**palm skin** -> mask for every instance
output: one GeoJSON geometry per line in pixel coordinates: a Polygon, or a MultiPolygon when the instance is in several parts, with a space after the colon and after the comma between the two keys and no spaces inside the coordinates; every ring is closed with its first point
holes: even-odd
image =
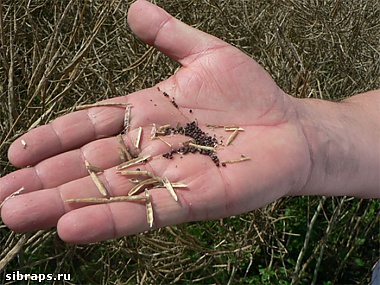
{"type": "MultiPolygon", "coordinates": [[[[142,90],[111,101],[132,103],[130,132],[124,135],[124,141],[132,149],[138,126],[144,128],[140,150],[134,150],[136,154],[144,155],[149,154],[153,157],[149,162],[138,167],[149,170],[172,181],[187,184],[188,188],[177,190],[179,201],[174,201],[168,192],[161,188],[150,190],[155,217],[154,228],[191,221],[221,218],[249,211],[265,205],[280,197],[302,189],[306,182],[310,169],[309,147],[297,118],[296,100],[285,94],[259,65],[242,52],[220,40],[190,27],[173,18],[161,9],[145,1],[136,1],[129,11],[128,20],[132,29],[140,38],[179,62],[183,66],[176,74],[152,88],[142,90]],[[226,125],[236,125],[244,128],[229,147],[218,146],[217,151],[220,161],[238,158],[243,154],[252,158],[247,161],[217,167],[208,156],[198,154],[178,155],[170,161],[161,155],[171,149],[161,141],[149,139],[152,125],[177,124],[183,125],[194,120],[207,133],[225,141],[230,134],[222,129],[208,129],[205,124],[226,125]],[[166,91],[180,105],[177,110],[161,92],[166,91]]],[[[67,242],[86,243],[137,233],[149,229],[146,219],[145,204],[137,202],[125,202],[96,205],[65,203],[65,199],[101,196],[84,167],[84,159],[105,170],[101,177],[111,196],[125,195],[133,185],[128,179],[115,173],[115,166],[121,162],[117,152],[118,142],[116,136],[123,128],[124,109],[115,107],[100,107],[80,111],[61,117],[50,124],[31,131],[14,142],[9,151],[9,159],[16,166],[34,165],[10,174],[0,179],[0,201],[23,186],[28,193],[14,197],[5,203],[1,211],[3,222],[16,231],[28,231],[57,225],[60,237],[67,242]],[[27,141],[27,147],[23,148],[21,140],[27,141]]],[[[174,145],[187,139],[181,135],[165,138],[174,145]]]]}

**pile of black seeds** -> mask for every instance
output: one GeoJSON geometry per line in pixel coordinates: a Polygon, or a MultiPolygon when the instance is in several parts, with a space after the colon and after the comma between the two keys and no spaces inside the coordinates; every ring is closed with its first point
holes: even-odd
{"type": "MultiPolygon", "coordinates": [[[[167,128],[164,131],[162,135],[180,134],[193,138],[193,143],[202,146],[211,147],[215,147],[218,143],[216,138],[208,135],[200,129],[195,121],[191,121],[193,122],[187,123],[185,127],[167,128]]],[[[169,159],[173,159],[173,154],[179,154],[184,155],[190,153],[198,153],[209,156],[218,167],[220,162],[218,157],[213,150],[207,150],[198,148],[185,143],[181,147],[177,149],[173,149],[169,152],[163,154],[162,156],[169,159]]]]}

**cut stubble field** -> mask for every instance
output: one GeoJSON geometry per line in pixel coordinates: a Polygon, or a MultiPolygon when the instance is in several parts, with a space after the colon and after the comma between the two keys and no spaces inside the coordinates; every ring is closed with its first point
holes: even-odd
{"type": "MultiPolygon", "coordinates": [[[[71,273],[72,283],[79,284],[271,284],[369,284],[373,265],[379,260],[379,201],[374,199],[367,200],[348,197],[284,197],[263,208],[244,214],[214,221],[196,222],[153,230],[136,235],[85,245],[69,245],[60,240],[54,228],[24,234],[11,231],[0,220],[0,284],[11,284],[6,278],[6,274],[18,271],[25,273],[71,273]]],[[[7,151],[11,143],[21,135],[62,115],[73,112],[77,107],[128,94],[138,90],[154,86],[177,71],[180,65],[143,43],[133,35],[127,23],[126,17],[131,1],[17,1],[0,0],[0,175],[4,176],[17,169],[8,162],[7,151]]],[[[365,91],[380,88],[380,8],[378,0],[324,1],[269,0],[263,1],[200,1],[163,0],[154,2],[188,24],[222,39],[243,51],[262,65],[285,92],[297,98],[315,98],[337,101],[365,91]]],[[[146,173],[151,184],[164,188],[175,197],[176,187],[187,186],[146,173]]],[[[237,126],[230,126],[236,128],[226,130],[225,143],[244,132],[237,126]]],[[[212,145],[204,145],[191,141],[186,146],[206,153],[211,151],[212,145]]],[[[181,151],[166,154],[168,159],[179,159],[181,151]]],[[[88,172],[95,177],[98,170],[89,164],[88,172]]],[[[229,167],[230,161],[221,161],[219,167],[229,167]]],[[[140,194],[142,200],[149,202],[148,194],[140,194]]],[[[121,159],[127,156],[120,145],[121,159]]],[[[240,157],[238,162],[243,163],[246,158],[240,157]]],[[[163,134],[159,139],[166,143],[163,134]]]]}

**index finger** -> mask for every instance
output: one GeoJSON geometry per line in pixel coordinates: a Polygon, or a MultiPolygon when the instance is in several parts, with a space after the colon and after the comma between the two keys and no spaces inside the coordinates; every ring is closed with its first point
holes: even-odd
{"type": "MultiPolygon", "coordinates": [[[[123,126],[123,120],[125,109],[118,107],[100,107],[98,108],[92,108],[83,110],[66,115],[56,119],[49,124],[34,129],[15,140],[9,149],[8,154],[9,161],[14,165],[18,167],[23,167],[29,165],[33,165],[47,158],[63,152],[77,148],[91,141],[99,138],[111,136],[121,131],[123,126]]],[[[123,103],[127,103],[126,97],[120,97],[120,98],[109,100],[123,103]]]]}
{"type": "MultiPolygon", "coordinates": [[[[11,146],[8,153],[9,159],[12,164],[19,167],[35,164],[45,159],[56,155],[60,153],[78,148],[94,140],[113,136],[120,133],[124,128],[124,123],[125,107],[106,106],[104,107],[95,107],[75,112],[61,117],[53,121],[49,124],[34,129],[17,139],[11,146]]],[[[103,102],[116,102],[126,104],[131,104],[131,113],[130,130],[139,127],[148,126],[154,123],[159,125],[168,124],[174,124],[180,122],[187,122],[188,118],[181,113],[179,109],[175,108],[169,100],[156,88],[149,88],[132,93],[126,96],[103,101],[103,102]]]]}

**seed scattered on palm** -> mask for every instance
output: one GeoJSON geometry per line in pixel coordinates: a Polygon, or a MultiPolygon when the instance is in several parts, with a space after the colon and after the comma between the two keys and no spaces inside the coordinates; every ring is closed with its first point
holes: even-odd
{"type": "MultiPolygon", "coordinates": [[[[121,162],[116,168],[116,174],[124,176],[132,183],[135,184],[129,191],[127,196],[107,197],[102,198],[96,197],[67,199],[65,202],[72,203],[76,202],[89,203],[137,202],[138,201],[145,201],[147,222],[151,228],[154,224],[153,207],[150,195],[149,190],[157,188],[165,188],[176,202],[179,198],[174,188],[187,188],[186,184],[179,182],[172,182],[166,177],[163,178],[150,171],[130,168],[137,165],[142,165],[146,163],[151,159],[151,155],[146,155],[133,157],[128,148],[125,144],[122,136],[118,134],[119,146],[117,149],[121,162]]],[[[188,122],[183,128],[178,122],[174,128],[169,124],[161,125],[158,129],[154,123],[150,135],[151,139],[158,139],[171,148],[171,151],[163,154],[165,158],[172,159],[174,154],[185,155],[191,153],[196,154],[200,154],[209,156],[216,166],[225,166],[229,163],[237,163],[251,159],[243,154],[238,158],[220,161],[216,153],[218,145],[223,145],[216,138],[216,136],[210,136],[201,129],[196,121],[188,122]],[[178,149],[173,149],[173,145],[165,140],[163,136],[181,135],[189,137],[190,139],[183,141],[178,149]]],[[[130,127],[131,113],[131,105],[124,103],[107,102],[78,106],[77,109],[81,109],[105,106],[112,106],[125,108],[123,129],[122,133],[127,133],[130,127]]],[[[104,196],[108,196],[107,191],[97,174],[104,171],[96,167],[85,161],[86,168],[99,191],[104,196]]],[[[221,128],[228,132],[232,132],[224,146],[226,147],[234,141],[239,132],[244,131],[241,127],[233,125],[228,126],[214,125],[205,125],[210,128],[221,128]]],[[[135,149],[139,150],[144,129],[140,126],[137,130],[137,134],[133,142],[135,149]]],[[[175,108],[180,108],[173,98],[172,103],[175,108]]],[[[168,94],[164,92],[164,96],[169,98],[168,94]]]]}

